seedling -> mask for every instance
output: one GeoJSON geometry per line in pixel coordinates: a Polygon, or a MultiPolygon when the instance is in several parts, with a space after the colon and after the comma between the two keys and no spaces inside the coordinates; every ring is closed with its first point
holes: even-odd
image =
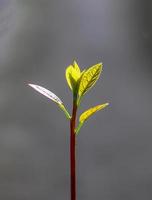
{"type": "Polygon", "coordinates": [[[76,144],[75,140],[80,131],[81,128],[88,118],[95,113],[109,105],[108,103],[101,104],[91,108],[87,110],[80,115],[78,124],[76,127],[76,124],[77,110],[79,106],[84,95],[94,86],[100,75],[102,71],[102,67],[103,67],[102,63],[97,64],[90,67],[90,68],[86,69],[81,72],[79,67],[76,61],[74,61],[72,65],[68,66],[65,73],[66,79],[69,86],[72,91],[73,95],[73,106],[72,115],[70,115],[60,98],[55,95],[55,94],[41,86],[33,84],[29,84],[31,87],[48,98],[55,102],[59,107],[65,114],[70,123],[70,182],[71,200],[76,200],[76,163],[75,148],[76,144]]]}

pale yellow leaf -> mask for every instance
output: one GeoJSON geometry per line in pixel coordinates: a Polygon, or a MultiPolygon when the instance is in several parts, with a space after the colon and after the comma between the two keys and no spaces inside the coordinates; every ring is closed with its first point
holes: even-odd
{"type": "Polygon", "coordinates": [[[54,93],[43,87],[38,85],[32,84],[28,84],[28,85],[43,95],[50,99],[58,104],[61,104],[59,105],[63,104],[63,103],[60,98],[55,95],[54,93]]]}
{"type": "Polygon", "coordinates": [[[58,97],[53,93],[47,89],[41,86],[33,84],[28,84],[31,88],[32,86],[32,88],[40,93],[50,99],[56,103],[57,103],[57,104],[64,112],[67,118],[70,119],[71,117],[70,115],[63,104],[63,103],[59,97],[58,97]]]}

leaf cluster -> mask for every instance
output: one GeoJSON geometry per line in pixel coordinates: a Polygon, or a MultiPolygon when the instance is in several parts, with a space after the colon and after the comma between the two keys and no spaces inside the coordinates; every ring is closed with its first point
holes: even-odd
{"type": "MultiPolygon", "coordinates": [[[[69,88],[72,90],[73,94],[73,101],[76,106],[79,107],[81,100],[86,93],[93,87],[99,78],[102,71],[103,67],[102,63],[99,63],[88,68],[82,71],[81,71],[79,66],[75,60],[73,63],[74,64],[69,65],[66,70],[65,75],[69,88]]],[[[71,119],[71,117],[60,98],[55,95],[55,94],[41,86],[33,84],[29,84],[29,86],[30,86],[34,89],[48,98],[52,100],[63,110],[65,114],[68,119],[71,119]]],[[[109,105],[108,103],[104,103],[91,108],[82,113],[79,118],[79,122],[78,126],[75,130],[76,135],[77,134],[79,133],[80,129],[84,123],[88,118],[98,111],[103,109],[104,108],[109,105]]]]}

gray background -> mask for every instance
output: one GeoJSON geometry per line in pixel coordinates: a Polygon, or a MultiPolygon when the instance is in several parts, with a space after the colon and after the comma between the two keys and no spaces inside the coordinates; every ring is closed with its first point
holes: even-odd
{"type": "Polygon", "coordinates": [[[48,0],[0,0],[0,200],[65,200],[69,199],[69,126],[67,120],[54,103],[43,97],[26,85],[30,82],[41,85],[56,93],[65,103],[69,110],[71,110],[71,93],[66,83],[64,74],[67,67],[75,58],[83,69],[100,61],[104,62],[104,71],[95,88],[87,94],[82,102],[79,113],[92,106],[109,101],[110,106],[90,119],[82,129],[77,139],[77,154],[78,200],[85,200],[101,199],[106,200],[152,200],[152,105],[152,94],[151,90],[152,80],[152,5],[151,0],[78,0],[71,1],[67,0],[58,1],[48,0]]]}

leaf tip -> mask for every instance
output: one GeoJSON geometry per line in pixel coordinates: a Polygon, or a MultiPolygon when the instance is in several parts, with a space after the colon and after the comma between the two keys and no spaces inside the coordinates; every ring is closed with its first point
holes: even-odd
{"type": "Polygon", "coordinates": [[[80,74],[81,72],[80,68],[76,60],[73,60],[73,66],[74,68],[77,72],[78,73],[80,74]]]}
{"type": "Polygon", "coordinates": [[[29,83],[28,82],[28,86],[29,86],[35,89],[36,85],[29,83]]]}
{"type": "Polygon", "coordinates": [[[99,104],[100,108],[99,110],[103,109],[108,106],[109,106],[109,103],[105,103],[100,105],[99,104]]]}
{"type": "Polygon", "coordinates": [[[102,71],[103,68],[103,63],[101,61],[98,65],[99,65],[102,71]]]}
{"type": "Polygon", "coordinates": [[[77,64],[76,59],[73,60],[73,65],[77,64]]]}
{"type": "Polygon", "coordinates": [[[100,70],[100,73],[103,69],[103,63],[101,62],[95,65],[98,66],[100,70]]]}

